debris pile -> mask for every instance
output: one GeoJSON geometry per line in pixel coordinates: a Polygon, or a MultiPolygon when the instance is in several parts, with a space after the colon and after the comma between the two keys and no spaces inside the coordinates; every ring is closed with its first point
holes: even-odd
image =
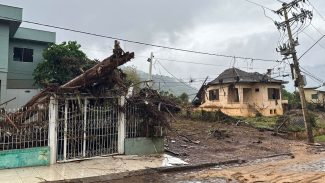
{"type": "Polygon", "coordinates": [[[96,95],[107,94],[107,91],[115,91],[115,94],[118,93],[121,95],[126,92],[127,88],[124,86],[123,81],[125,78],[125,74],[119,69],[117,67],[124,64],[134,58],[134,53],[124,52],[120,47],[118,41],[115,41],[115,45],[113,51],[113,55],[112,55],[96,65],[75,78],[69,81],[65,84],[61,86],[50,86],[37,95],[32,98],[23,108],[29,108],[33,106],[41,104],[48,103],[49,97],[54,94],[67,93],[90,93],[96,95]]]}
{"type": "MultiPolygon", "coordinates": [[[[0,114],[2,118],[0,125],[4,126],[9,126],[18,130],[20,126],[27,125],[32,126],[39,123],[48,124],[49,118],[48,109],[51,96],[54,96],[59,99],[59,105],[63,105],[66,98],[72,97],[77,98],[74,105],[80,111],[82,111],[82,103],[79,98],[82,96],[89,96],[96,97],[97,105],[101,105],[99,98],[107,97],[108,98],[115,98],[126,95],[128,89],[125,83],[126,75],[119,69],[117,67],[122,65],[134,58],[134,53],[125,52],[120,48],[118,40],[115,44],[112,55],[75,78],[60,86],[53,85],[46,88],[23,106],[22,110],[15,112],[10,112],[3,110],[0,114]]],[[[124,110],[129,106],[137,106],[137,116],[140,120],[142,125],[146,132],[146,136],[156,136],[157,131],[162,131],[167,128],[169,128],[174,113],[180,111],[180,107],[175,103],[166,97],[160,96],[158,92],[148,88],[146,88],[141,90],[138,94],[128,97],[124,110]]],[[[59,117],[64,115],[62,111],[60,110],[58,115],[59,117]]],[[[126,115],[127,118],[136,117],[131,115],[126,115]]],[[[93,104],[92,100],[89,100],[89,104],[93,104]]],[[[70,101],[69,106],[73,104],[70,101]]],[[[79,113],[75,115],[80,115],[79,113]]]]}
{"type": "Polygon", "coordinates": [[[166,97],[162,96],[156,91],[148,88],[143,88],[145,89],[141,89],[139,93],[132,97],[127,99],[127,104],[137,106],[140,117],[145,118],[144,124],[142,122],[142,128],[147,128],[146,136],[157,136],[157,128],[160,129],[160,126],[163,130],[166,129],[170,129],[170,124],[173,119],[174,114],[180,111],[181,109],[177,104],[166,97]]]}
{"type": "Polygon", "coordinates": [[[279,117],[276,123],[275,128],[276,128],[275,130],[276,132],[283,131],[290,131],[294,132],[295,131],[299,131],[303,130],[304,126],[304,119],[301,110],[293,110],[289,111],[282,116],[279,117]]]}

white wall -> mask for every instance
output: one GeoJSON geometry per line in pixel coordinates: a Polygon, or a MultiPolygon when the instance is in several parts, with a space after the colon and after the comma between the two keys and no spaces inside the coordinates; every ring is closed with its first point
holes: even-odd
{"type": "Polygon", "coordinates": [[[1,107],[5,107],[6,109],[13,108],[17,108],[21,107],[27,103],[31,98],[40,92],[40,89],[7,89],[7,101],[15,97],[16,97],[16,99],[1,107]]]}

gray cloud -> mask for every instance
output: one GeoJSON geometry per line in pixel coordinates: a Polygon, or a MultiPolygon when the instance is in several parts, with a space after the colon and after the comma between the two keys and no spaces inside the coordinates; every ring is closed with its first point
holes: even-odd
{"type": "MultiPolygon", "coordinates": [[[[160,0],[141,0],[133,1],[121,0],[117,1],[97,0],[91,1],[63,0],[43,1],[31,0],[27,1],[17,0],[0,0],[0,4],[6,4],[24,8],[24,19],[106,35],[114,36],[128,39],[181,48],[233,55],[272,59],[281,59],[280,54],[274,51],[277,46],[279,34],[271,20],[264,16],[263,9],[243,0],[207,0],[203,1],[191,0],[166,1],[160,0]]],[[[207,56],[180,52],[149,47],[122,42],[122,46],[127,50],[136,52],[137,58],[131,63],[140,69],[146,71],[148,66],[145,57],[153,51],[158,61],[162,58],[191,61],[221,65],[223,66],[217,67],[160,61],[168,70],[178,77],[186,79],[190,77],[197,78],[202,78],[208,75],[212,78],[231,65],[232,59],[207,56]]],[[[83,35],[24,23],[23,26],[48,30],[57,31],[57,41],[77,40],[82,45],[85,52],[92,58],[102,59],[111,53],[112,40],[83,35]]],[[[312,69],[324,63],[322,56],[325,50],[317,46],[301,60],[301,64],[312,69]]],[[[273,68],[277,63],[254,62],[237,60],[235,66],[240,67],[248,67],[248,71],[264,72],[268,68],[273,68]]],[[[314,41],[302,33],[299,36],[300,44],[297,54],[302,54],[314,41]]],[[[279,8],[281,4],[273,0],[254,0],[273,9],[279,8]]],[[[315,26],[325,33],[324,21],[314,12],[315,16],[313,21],[315,26]]],[[[318,39],[321,35],[310,26],[305,31],[314,39],[318,39]]],[[[325,11],[320,7],[325,7],[325,1],[315,0],[312,4],[325,15],[325,11]]],[[[156,63],[154,73],[169,74],[156,63]]],[[[280,21],[278,16],[266,10],[267,16],[280,21]]],[[[289,68],[283,64],[278,66],[283,70],[289,68]]],[[[320,42],[325,46],[325,41],[320,42]]]]}

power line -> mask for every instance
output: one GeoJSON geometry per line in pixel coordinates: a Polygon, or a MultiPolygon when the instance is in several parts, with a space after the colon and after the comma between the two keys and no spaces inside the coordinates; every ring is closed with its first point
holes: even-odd
{"type": "Polygon", "coordinates": [[[321,18],[324,22],[325,20],[325,19],[323,15],[317,10],[319,9],[315,9],[317,8],[308,0],[306,1],[308,1],[310,5],[321,18]]]}
{"type": "Polygon", "coordinates": [[[309,74],[303,71],[300,71],[305,74],[309,77],[309,78],[318,83],[323,84],[325,83],[320,80],[316,78],[312,75],[309,74]]]}
{"type": "Polygon", "coordinates": [[[169,71],[168,72],[168,68],[167,70],[157,59],[157,63],[168,73],[178,81],[183,84],[189,88],[197,90],[197,89],[194,88],[190,86],[181,80],[179,79],[169,71]]]}
{"type": "MultiPolygon", "coordinates": [[[[159,58],[156,57],[156,59],[160,59],[158,60],[163,61],[174,62],[185,63],[199,65],[211,66],[218,67],[226,67],[228,68],[229,66],[218,64],[203,63],[199,62],[192,61],[178,60],[173,59],[159,58]]],[[[244,68],[249,69],[250,67],[241,66],[239,67],[235,67],[238,68],[244,68]]],[[[254,69],[265,69],[267,68],[254,67],[254,69]]]]}
{"type": "Polygon", "coordinates": [[[286,2],[279,0],[275,0],[281,3],[285,3],[286,2]]]}
{"type": "Polygon", "coordinates": [[[312,24],[311,25],[319,34],[323,35],[323,33],[316,27],[312,24]]]}
{"type": "Polygon", "coordinates": [[[314,75],[306,69],[301,66],[300,67],[304,72],[305,74],[309,75],[309,76],[314,78],[319,81],[319,82],[324,83],[324,80],[314,75]]]}
{"type": "MultiPolygon", "coordinates": [[[[310,35],[304,31],[302,32],[313,41],[315,42],[316,40],[310,35]]],[[[319,43],[318,45],[325,50],[325,47],[321,44],[319,43]]]]}
{"type": "Polygon", "coordinates": [[[77,33],[94,36],[97,37],[105,38],[109,39],[122,41],[130,43],[148,46],[166,49],[184,52],[199,54],[219,57],[232,58],[237,58],[247,60],[269,61],[277,62],[279,61],[274,59],[270,59],[254,58],[241,56],[229,55],[214,53],[199,51],[192,50],[172,47],[160,45],[148,43],[139,41],[135,41],[127,39],[110,36],[93,33],[88,32],[64,27],[51,25],[32,21],[26,20],[22,20],[10,18],[11,17],[0,16],[1,18],[5,18],[6,19],[20,22],[20,21],[31,24],[48,27],[77,33]]]}
{"type": "Polygon", "coordinates": [[[298,60],[299,60],[312,49],[315,45],[325,37],[325,35],[324,35],[321,37],[309,48],[300,56],[298,60]]]}
{"type": "Polygon", "coordinates": [[[267,7],[261,4],[248,0],[243,0],[252,4],[254,4],[263,8],[264,9],[271,10],[269,11],[276,12],[270,8],[267,7]]]}

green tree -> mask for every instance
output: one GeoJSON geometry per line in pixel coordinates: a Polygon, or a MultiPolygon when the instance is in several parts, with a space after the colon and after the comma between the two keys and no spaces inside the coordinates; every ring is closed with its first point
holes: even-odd
{"type": "Polygon", "coordinates": [[[60,44],[53,44],[48,47],[43,53],[44,61],[38,64],[36,68],[33,73],[35,84],[36,84],[42,87],[46,87],[50,84],[56,84],[61,85],[79,75],[84,71],[90,68],[95,65],[98,61],[88,59],[85,53],[79,49],[82,47],[75,41],[70,41],[68,42],[64,42],[60,44]]]}
{"type": "Polygon", "coordinates": [[[289,109],[290,108],[296,108],[300,107],[300,97],[298,92],[294,92],[292,93],[283,88],[282,91],[282,99],[287,100],[288,100],[289,109]]]}

